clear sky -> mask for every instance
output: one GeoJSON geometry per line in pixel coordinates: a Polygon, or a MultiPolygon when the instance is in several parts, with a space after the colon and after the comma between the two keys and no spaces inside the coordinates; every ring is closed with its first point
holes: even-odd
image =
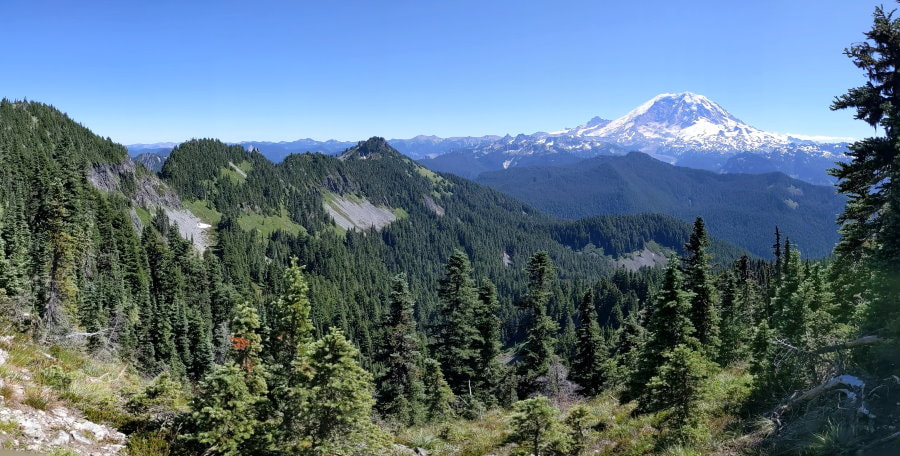
{"type": "Polygon", "coordinates": [[[841,52],[870,26],[873,7],[883,2],[866,0],[642,1],[347,1],[98,1],[6,0],[0,3],[2,22],[0,97],[42,101],[56,106],[96,132],[122,143],[180,141],[194,137],[215,137],[225,140],[359,139],[374,135],[397,138],[429,133],[444,136],[530,133],[580,125],[595,115],[614,119],[659,93],[689,91],[708,96],[743,121],[765,130],[792,134],[864,137],[872,131],[849,112],[829,112],[832,97],[862,83],[864,77],[841,52]]]}

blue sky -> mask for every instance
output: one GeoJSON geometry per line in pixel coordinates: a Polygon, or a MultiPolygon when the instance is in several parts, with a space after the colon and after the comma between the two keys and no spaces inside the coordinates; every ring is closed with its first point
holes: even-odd
{"type": "Polygon", "coordinates": [[[123,143],[179,141],[195,137],[215,137],[225,140],[359,139],[374,135],[396,138],[425,134],[445,136],[530,133],[580,125],[595,115],[614,119],[658,93],[689,91],[706,95],[746,122],[765,130],[794,134],[863,137],[873,132],[849,112],[829,112],[832,97],[863,82],[862,75],[841,52],[850,43],[861,40],[877,1],[845,0],[726,2],[620,1],[337,1],[295,2],[243,1],[6,1],[0,3],[4,38],[0,42],[0,97],[42,101],[56,106],[96,132],[123,143]]]}

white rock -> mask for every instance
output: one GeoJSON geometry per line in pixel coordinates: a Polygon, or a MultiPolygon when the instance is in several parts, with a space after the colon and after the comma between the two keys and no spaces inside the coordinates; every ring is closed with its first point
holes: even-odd
{"type": "Polygon", "coordinates": [[[75,424],[74,426],[77,430],[87,432],[92,434],[96,440],[101,440],[106,437],[108,433],[107,429],[103,426],[89,421],[82,421],[75,424]]]}
{"type": "Polygon", "coordinates": [[[7,351],[2,349],[0,349],[0,365],[1,365],[5,364],[8,359],[9,356],[7,351]]]}
{"type": "Polygon", "coordinates": [[[68,444],[70,440],[69,434],[65,431],[59,429],[56,436],[50,443],[55,446],[60,446],[68,444]]]}
{"type": "Polygon", "coordinates": [[[86,445],[89,445],[93,443],[91,440],[77,432],[78,431],[72,431],[71,434],[72,439],[79,443],[86,445]]]}

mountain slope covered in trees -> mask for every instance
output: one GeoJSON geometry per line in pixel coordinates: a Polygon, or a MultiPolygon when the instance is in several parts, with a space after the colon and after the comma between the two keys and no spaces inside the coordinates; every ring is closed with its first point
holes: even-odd
{"type": "MultiPolygon", "coordinates": [[[[456,455],[707,454],[889,455],[896,452],[900,323],[900,196],[897,70],[893,64],[900,52],[900,21],[877,7],[871,32],[845,52],[871,79],[835,100],[833,109],[848,109],[885,134],[853,143],[850,160],[833,170],[840,191],[849,197],[841,215],[840,243],[828,261],[802,261],[801,246],[776,229],[771,260],[755,260],[711,239],[702,216],[688,226],[664,216],[609,216],[572,222],[551,218],[505,195],[464,180],[428,172],[375,137],[333,157],[311,154],[292,156],[276,166],[258,154],[213,140],[195,140],[176,146],[158,178],[127,159],[124,148],[97,136],[51,107],[35,103],[0,101],[0,328],[6,333],[0,342],[2,388],[0,442],[20,448],[23,439],[35,439],[35,427],[19,417],[82,415],[127,433],[124,455],[334,455],[358,456],[422,454],[456,455]],[[619,269],[616,257],[639,250],[668,254],[666,268],[619,269]]],[[[77,430],[56,426],[41,449],[85,454],[95,447],[77,430]]],[[[74,422],[122,440],[117,431],[92,426],[79,416],[74,422]]]]}
{"type": "Polygon", "coordinates": [[[670,215],[688,221],[703,215],[713,235],[745,248],[759,256],[770,256],[771,233],[777,225],[796,242],[804,247],[804,253],[813,257],[822,257],[830,254],[838,239],[836,218],[846,199],[830,187],[811,185],[780,173],[758,174],[722,174],[670,165],[634,151],[622,157],[597,157],[566,166],[548,167],[521,167],[481,174],[477,181],[510,195],[552,215],[573,219],[605,214],[657,213],[670,215]]]}

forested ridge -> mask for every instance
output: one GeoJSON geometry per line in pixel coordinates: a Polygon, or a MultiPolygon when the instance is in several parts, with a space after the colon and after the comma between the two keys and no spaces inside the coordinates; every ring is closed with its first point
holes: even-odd
{"type": "Polygon", "coordinates": [[[685,220],[701,215],[707,219],[711,233],[724,240],[741,246],[762,257],[770,257],[770,233],[757,229],[761,226],[779,226],[787,232],[793,233],[796,241],[805,247],[804,253],[815,259],[829,255],[838,239],[836,218],[846,200],[831,187],[812,185],[780,173],[754,174],[725,174],[670,165],[642,153],[633,152],[623,156],[597,157],[562,166],[518,167],[480,174],[477,181],[517,198],[551,215],[574,219],[603,214],[624,214],[650,212],[666,214],[685,220]]]}
{"type": "Polygon", "coordinates": [[[848,200],[841,217],[841,239],[833,255],[821,261],[802,260],[802,246],[777,227],[760,227],[771,240],[771,260],[761,260],[710,237],[703,217],[689,224],[661,215],[609,216],[570,221],[551,218],[505,195],[460,178],[428,171],[374,137],[335,157],[300,153],[274,165],[258,153],[210,139],[192,140],[175,147],[158,176],[130,162],[124,148],[95,135],[50,106],[32,102],[0,101],[0,306],[3,330],[48,348],[47,357],[10,356],[10,365],[41,369],[32,379],[0,368],[5,401],[18,397],[10,384],[30,381],[23,407],[39,408],[59,400],[130,435],[123,453],[134,455],[632,454],[891,454],[898,446],[898,338],[900,334],[900,196],[898,179],[896,70],[892,58],[900,52],[900,21],[878,8],[868,40],[846,51],[871,80],[835,100],[833,109],[850,109],[885,135],[853,143],[850,160],[832,171],[848,200]],[[113,363],[140,379],[100,397],[72,387],[76,379],[93,379],[71,353],[113,363]],[[179,211],[187,208],[202,219],[209,247],[181,237],[179,211]],[[644,252],[667,259],[664,267],[620,268],[622,256],[644,252]],[[372,227],[348,229],[335,222],[341,217],[372,227]]]}

